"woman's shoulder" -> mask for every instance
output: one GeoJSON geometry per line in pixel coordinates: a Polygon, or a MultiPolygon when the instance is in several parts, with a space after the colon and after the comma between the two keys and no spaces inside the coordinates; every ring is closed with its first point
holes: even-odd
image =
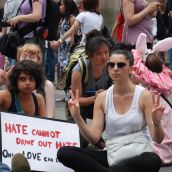
{"type": "Polygon", "coordinates": [[[34,91],[33,95],[34,94],[37,100],[38,103],[38,105],[41,100],[42,102],[42,98],[44,100],[43,96],[39,93],[35,93],[34,91]]]}
{"type": "Polygon", "coordinates": [[[4,90],[0,90],[0,96],[4,96],[5,99],[5,96],[11,96],[11,92],[9,90],[5,89],[4,90]]]}
{"type": "Polygon", "coordinates": [[[53,88],[54,90],[54,86],[52,82],[48,80],[46,80],[45,83],[45,89],[48,88],[53,88]]]}
{"type": "Polygon", "coordinates": [[[51,99],[53,99],[55,96],[55,88],[52,82],[48,80],[46,80],[45,83],[45,90],[46,102],[48,97],[51,99]]]}
{"type": "Polygon", "coordinates": [[[11,103],[12,95],[10,91],[8,90],[0,90],[0,104],[4,106],[5,107],[9,107],[10,103],[11,103]]]}
{"type": "MultiPolygon", "coordinates": [[[[143,88],[141,93],[141,99],[143,102],[146,102],[148,99],[152,98],[152,95],[150,91],[141,86],[139,86],[141,88],[142,87],[143,88]]],[[[137,86],[138,87],[138,86],[137,86]]]]}
{"type": "Polygon", "coordinates": [[[99,101],[105,100],[107,93],[108,90],[106,90],[102,91],[102,92],[98,94],[97,99],[101,100],[99,101]]]}

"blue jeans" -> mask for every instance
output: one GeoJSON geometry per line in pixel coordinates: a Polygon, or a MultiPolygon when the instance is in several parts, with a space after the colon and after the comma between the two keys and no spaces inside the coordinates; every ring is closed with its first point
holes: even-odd
{"type": "Polygon", "coordinates": [[[170,49],[168,50],[168,54],[169,66],[170,70],[172,70],[172,49],[170,49]]]}
{"type": "Polygon", "coordinates": [[[4,164],[0,162],[0,172],[11,172],[10,168],[5,164],[4,164]]]}
{"type": "Polygon", "coordinates": [[[52,82],[54,82],[55,78],[55,70],[56,60],[56,56],[53,49],[49,47],[50,48],[46,48],[45,51],[45,55],[46,63],[45,68],[47,79],[51,81],[52,82]]]}

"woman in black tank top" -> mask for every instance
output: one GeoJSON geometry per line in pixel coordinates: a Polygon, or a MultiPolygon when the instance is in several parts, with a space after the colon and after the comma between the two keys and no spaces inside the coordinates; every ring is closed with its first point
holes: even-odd
{"type": "Polygon", "coordinates": [[[12,73],[10,74],[9,79],[9,83],[8,90],[1,90],[0,93],[0,106],[2,111],[7,112],[19,114],[34,115],[40,116],[44,117],[46,115],[45,104],[43,97],[41,95],[33,93],[32,92],[36,89],[43,83],[44,83],[44,78],[42,66],[32,61],[26,60],[22,61],[15,65],[15,66],[12,73]]]}

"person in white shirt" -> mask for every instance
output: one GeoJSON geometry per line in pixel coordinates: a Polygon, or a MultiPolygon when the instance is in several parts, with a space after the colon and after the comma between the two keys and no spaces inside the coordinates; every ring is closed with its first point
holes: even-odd
{"type": "Polygon", "coordinates": [[[76,18],[75,19],[74,23],[70,29],[63,35],[63,37],[56,41],[52,41],[50,42],[50,46],[53,48],[59,48],[60,44],[61,44],[71,35],[77,32],[80,27],[81,31],[82,37],[80,44],[81,45],[85,45],[85,40],[86,34],[95,29],[99,31],[101,30],[103,22],[103,18],[99,11],[99,0],[83,0],[83,5],[84,11],[80,12],[76,18]]]}

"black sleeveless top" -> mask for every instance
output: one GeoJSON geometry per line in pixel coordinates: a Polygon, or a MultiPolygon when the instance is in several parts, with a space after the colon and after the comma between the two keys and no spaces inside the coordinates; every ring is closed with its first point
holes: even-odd
{"type": "MultiPolygon", "coordinates": [[[[7,111],[7,112],[14,113],[18,113],[17,110],[17,109],[16,105],[15,100],[16,102],[14,92],[10,93],[12,94],[12,98],[10,106],[8,110],[7,111]]],[[[34,103],[35,109],[34,115],[36,116],[39,116],[39,112],[38,103],[36,96],[33,92],[32,95],[34,103]]]]}

